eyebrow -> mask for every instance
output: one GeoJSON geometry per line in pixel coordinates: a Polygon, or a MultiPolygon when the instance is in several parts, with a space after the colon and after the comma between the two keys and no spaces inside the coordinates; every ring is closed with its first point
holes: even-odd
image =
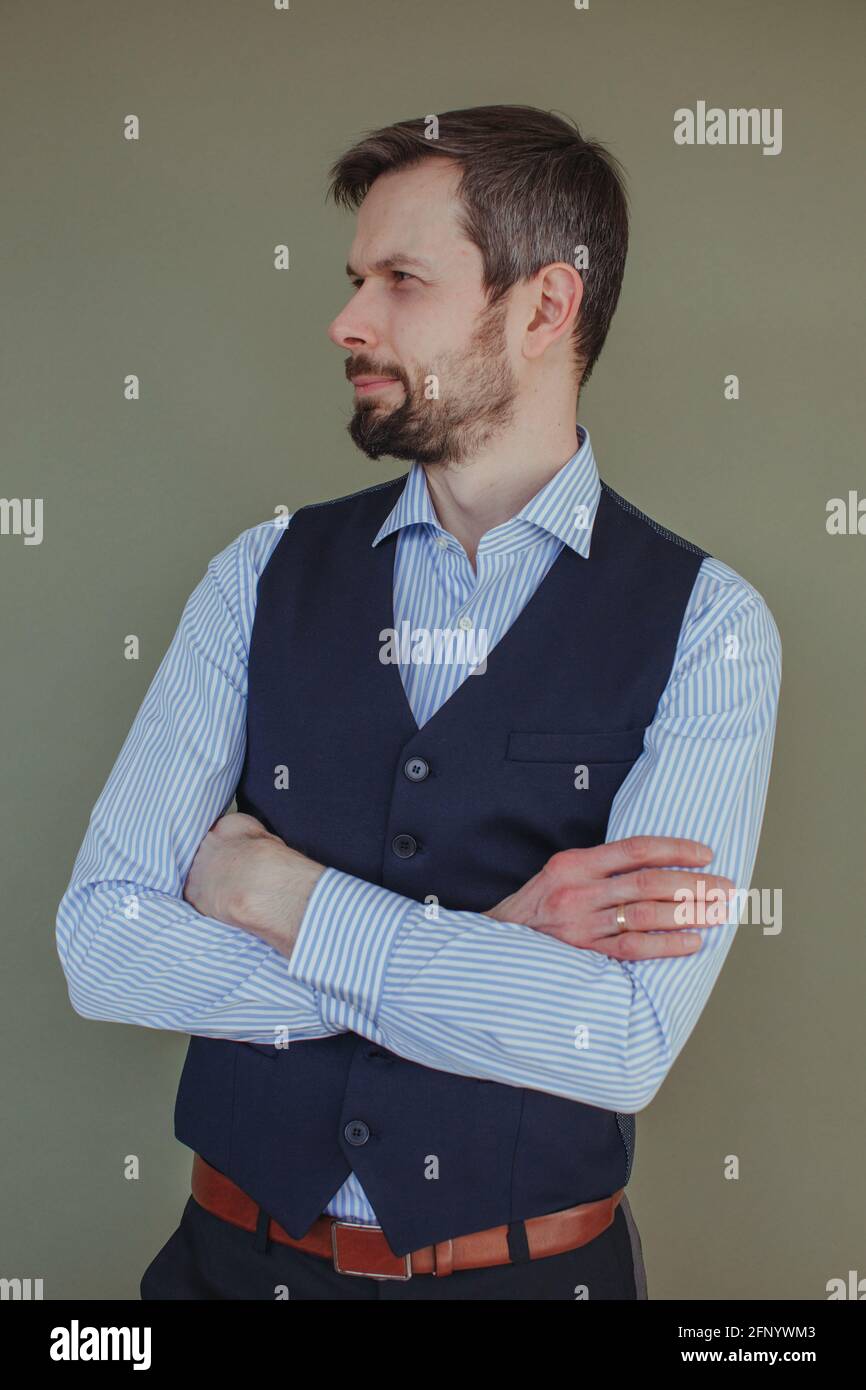
{"type": "MultiPolygon", "coordinates": [[[[423,271],[430,271],[431,267],[427,261],[401,253],[396,253],[381,258],[372,264],[372,271],[377,272],[383,272],[397,268],[414,267],[423,271]]],[[[361,273],[353,268],[348,262],[345,267],[347,276],[351,278],[364,278],[361,273]]]]}

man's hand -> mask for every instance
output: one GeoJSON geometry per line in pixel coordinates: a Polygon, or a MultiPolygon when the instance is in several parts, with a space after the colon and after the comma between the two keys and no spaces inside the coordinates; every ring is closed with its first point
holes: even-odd
{"type": "Polygon", "coordinates": [[[273,835],[255,818],[241,812],[222,816],[213,825],[197,850],[184,887],[183,896],[200,913],[225,923],[243,928],[264,940],[286,955],[290,955],[312,890],[324,867],[286,845],[278,836],[273,835]]]}
{"type": "Polygon", "coordinates": [[[728,917],[719,890],[726,895],[736,887],[730,879],[663,866],[699,866],[711,861],[714,851],[696,841],[664,837],[640,836],[586,849],[571,849],[554,854],[539,872],[520,889],[483,914],[498,920],[525,925],[579,948],[595,950],[621,961],[694,954],[701,946],[701,936],[682,929],[683,919],[704,926],[720,925],[728,917]],[[698,914],[683,918],[684,905],[673,900],[675,892],[689,890],[699,905],[701,892],[708,906],[704,919],[698,914]],[[623,906],[626,927],[617,926],[618,907],[623,906]]]}

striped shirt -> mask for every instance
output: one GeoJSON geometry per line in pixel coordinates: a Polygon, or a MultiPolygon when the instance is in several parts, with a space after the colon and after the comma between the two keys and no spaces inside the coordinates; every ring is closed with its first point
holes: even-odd
{"type": "MultiPolygon", "coordinates": [[[[612,1110],[635,1113],[651,1101],[699,1018],[739,923],[701,928],[702,948],[692,956],[624,962],[476,912],[438,908],[433,921],[426,905],[328,866],[314,887],[290,959],[246,931],[200,914],[181,897],[190,865],[209,827],[232,803],[245,755],[248,655],[258,579],[291,519],[269,519],[244,531],[211,560],[190,598],[93,811],[56,919],[57,944],[74,1009],[85,1017],[236,1040],[313,1039],[350,1030],[408,1059],[440,1070],[539,1090],[612,1110]]],[[[704,841],[715,853],[705,872],[728,876],[743,892],[750,886],[770,771],[781,669],[781,645],[774,619],[759,593],[726,564],[704,558],[684,613],[672,670],[638,759],[613,800],[606,841],[644,833],[704,841]]],[[[412,464],[398,501],[371,544],[395,530],[394,626],[485,629],[488,652],[509,628],[566,544],[586,559],[601,489],[589,434],[579,426],[579,450],[517,514],[480,538],[474,572],[460,543],[438,523],[421,466],[412,464]]],[[[411,709],[421,728],[468,675],[468,664],[406,661],[399,666],[411,709]]],[[[375,1213],[353,1172],[325,1209],[344,1219],[375,1222],[375,1213]]]]}

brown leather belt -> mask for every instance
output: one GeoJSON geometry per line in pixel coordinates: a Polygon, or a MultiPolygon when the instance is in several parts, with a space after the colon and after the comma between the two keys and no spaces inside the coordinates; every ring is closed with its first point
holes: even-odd
{"type": "MultiPolygon", "coordinates": [[[[470,1269],[511,1263],[507,1226],[501,1226],[440,1242],[402,1256],[393,1254],[380,1226],[345,1221],[322,1214],[302,1238],[293,1238],[271,1217],[268,1226],[268,1238],[330,1260],[337,1272],[379,1279],[409,1279],[414,1274],[447,1275],[458,1269],[470,1269]]],[[[609,1197],[524,1221],[530,1259],[537,1259],[574,1249],[594,1239],[612,1223],[624,1188],[609,1197]]],[[[192,1172],[192,1195],[197,1203],[213,1214],[247,1231],[257,1231],[260,1207],[237,1185],[195,1154],[192,1172]]]]}

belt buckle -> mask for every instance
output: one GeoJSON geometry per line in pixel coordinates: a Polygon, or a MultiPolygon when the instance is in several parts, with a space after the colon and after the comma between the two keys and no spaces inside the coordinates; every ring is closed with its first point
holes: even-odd
{"type": "Polygon", "coordinates": [[[394,1258],[403,1260],[404,1272],[400,1273],[382,1273],[376,1274],[363,1270],[354,1270],[343,1267],[339,1261],[339,1255],[337,1235],[337,1228],[357,1229],[369,1232],[373,1230],[381,1231],[381,1227],[361,1222],[355,1222],[333,1219],[331,1223],[331,1240],[333,1264],[336,1271],[344,1274],[370,1278],[380,1280],[391,1280],[406,1281],[412,1278],[411,1254],[407,1253],[403,1256],[394,1258]]]}

